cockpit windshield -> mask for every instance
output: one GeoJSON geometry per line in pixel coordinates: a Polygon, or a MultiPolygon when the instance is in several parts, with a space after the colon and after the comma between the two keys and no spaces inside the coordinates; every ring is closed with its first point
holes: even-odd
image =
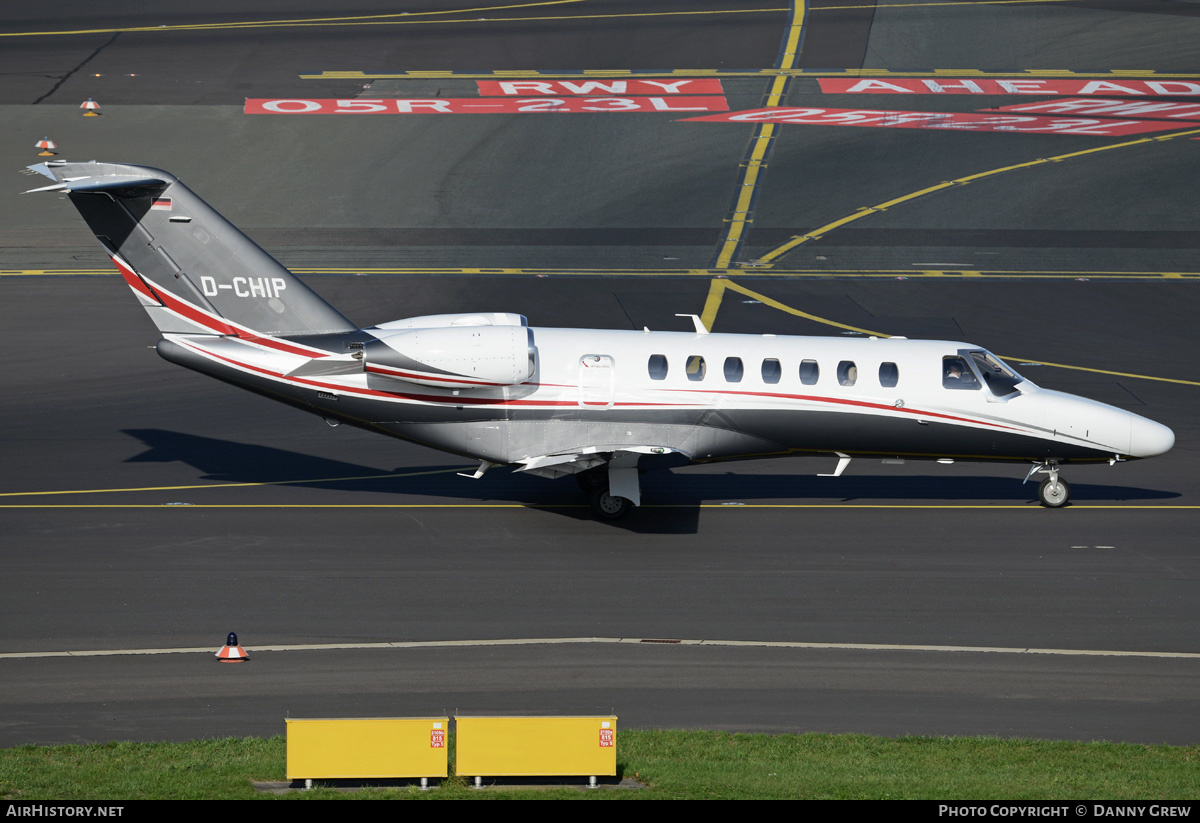
{"type": "Polygon", "coordinates": [[[995,397],[1007,397],[1021,392],[1016,386],[1025,380],[1006,364],[994,355],[984,350],[973,350],[968,353],[987,387],[995,397]]]}

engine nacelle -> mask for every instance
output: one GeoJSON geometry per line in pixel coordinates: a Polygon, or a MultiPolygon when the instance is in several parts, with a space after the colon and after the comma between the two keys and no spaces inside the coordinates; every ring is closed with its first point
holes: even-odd
{"type": "Polygon", "coordinates": [[[499,387],[519,384],[529,379],[536,369],[536,354],[531,331],[523,325],[461,325],[456,326],[393,331],[363,345],[363,359],[366,373],[422,385],[455,388],[499,387]]]}
{"type": "Polygon", "coordinates": [[[431,315],[408,318],[387,322],[371,328],[367,331],[383,330],[388,331],[396,330],[453,327],[470,326],[528,326],[527,320],[523,315],[503,312],[486,312],[467,314],[447,314],[431,315]]]}

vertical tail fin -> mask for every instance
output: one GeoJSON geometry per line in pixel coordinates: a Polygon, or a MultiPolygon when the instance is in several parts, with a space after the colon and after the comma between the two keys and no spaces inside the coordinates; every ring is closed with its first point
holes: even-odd
{"type": "Polygon", "coordinates": [[[289,335],[338,333],[356,330],[354,325],[173,176],[158,169],[129,165],[51,161],[29,168],[55,180],[55,184],[34,191],[65,191],[162,332],[237,335],[289,335]]]}

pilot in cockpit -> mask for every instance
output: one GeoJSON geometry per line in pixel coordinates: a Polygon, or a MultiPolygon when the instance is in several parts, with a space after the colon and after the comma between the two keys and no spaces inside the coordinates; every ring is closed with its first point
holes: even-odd
{"type": "Polygon", "coordinates": [[[961,357],[945,358],[944,364],[943,387],[951,389],[978,389],[978,383],[973,374],[967,367],[962,358],[961,357]]]}

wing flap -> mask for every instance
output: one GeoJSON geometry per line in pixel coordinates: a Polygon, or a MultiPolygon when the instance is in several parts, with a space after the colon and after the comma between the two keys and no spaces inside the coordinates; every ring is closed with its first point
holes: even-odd
{"type": "MultiPolygon", "coordinates": [[[[677,449],[659,445],[613,445],[588,446],[575,451],[530,457],[517,461],[519,467],[515,471],[551,478],[555,478],[577,473],[606,464],[620,463],[635,466],[643,456],[659,457],[674,454],[682,454],[677,449]]],[[[689,462],[685,455],[684,463],[689,462]]]]}

